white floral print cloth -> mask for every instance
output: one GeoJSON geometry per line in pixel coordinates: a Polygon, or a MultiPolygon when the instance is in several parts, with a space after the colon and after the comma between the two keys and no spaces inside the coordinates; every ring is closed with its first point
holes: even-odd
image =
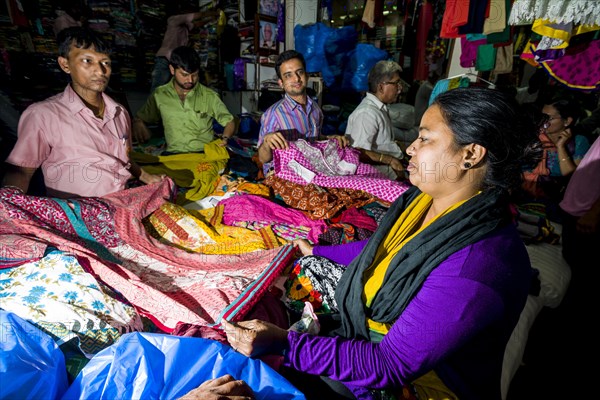
{"type": "Polygon", "coordinates": [[[1,307],[31,322],[52,336],[59,346],[78,336],[79,346],[83,353],[90,356],[114,343],[121,335],[128,332],[142,329],[142,321],[134,308],[114,298],[106,287],[101,285],[80,263],[77,257],[60,251],[52,251],[40,260],[9,269],[0,270],[0,301],[1,307]]]}

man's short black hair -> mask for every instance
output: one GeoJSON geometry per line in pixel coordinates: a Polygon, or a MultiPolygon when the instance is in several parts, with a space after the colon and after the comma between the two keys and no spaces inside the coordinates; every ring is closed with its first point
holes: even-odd
{"type": "Polygon", "coordinates": [[[304,70],[306,70],[306,63],[303,55],[295,50],[286,50],[279,55],[276,61],[275,68],[278,78],[282,79],[280,68],[281,64],[292,59],[296,59],[300,60],[303,66],[304,70]]]}
{"type": "Polygon", "coordinates": [[[76,48],[87,49],[93,48],[96,52],[110,55],[111,51],[110,46],[94,33],[96,32],[89,29],[81,27],[70,27],[62,30],[58,33],[57,39],[59,50],[59,56],[66,58],[68,58],[71,44],[76,48]]]}
{"type": "Polygon", "coordinates": [[[172,65],[174,69],[180,68],[189,73],[194,73],[200,70],[200,59],[197,53],[193,48],[186,46],[180,46],[173,50],[170,57],[170,65],[172,65]]]}

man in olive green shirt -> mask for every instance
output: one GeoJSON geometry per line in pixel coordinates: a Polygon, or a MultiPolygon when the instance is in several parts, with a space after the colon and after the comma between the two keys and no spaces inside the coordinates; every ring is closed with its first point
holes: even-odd
{"type": "Polygon", "coordinates": [[[200,66],[200,60],[195,50],[186,46],[181,46],[172,51],[169,68],[173,77],[170,82],[157,88],[137,113],[133,123],[133,138],[142,143],[150,139],[150,132],[145,124],[156,124],[162,121],[168,153],[179,153],[200,152],[204,151],[204,145],[214,140],[213,119],[224,127],[223,137],[224,141],[233,136],[235,132],[235,125],[234,118],[216,92],[198,83],[200,66]]]}

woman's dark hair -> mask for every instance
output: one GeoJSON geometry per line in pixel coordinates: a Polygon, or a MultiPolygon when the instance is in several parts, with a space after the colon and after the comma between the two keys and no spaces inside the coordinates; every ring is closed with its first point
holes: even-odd
{"type": "Polygon", "coordinates": [[[171,54],[170,59],[170,65],[172,65],[174,69],[180,68],[189,73],[194,73],[200,70],[200,59],[197,52],[193,48],[186,46],[181,46],[174,49],[171,54]]]}
{"type": "Polygon", "coordinates": [[[549,103],[546,104],[554,107],[558,112],[561,118],[565,120],[570,117],[573,119],[570,125],[571,126],[575,125],[579,118],[581,109],[578,104],[575,100],[570,100],[562,98],[560,99],[555,99],[549,103]]]}
{"type": "Polygon", "coordinates": [[[306,64],[304,56],[300,53],[294,50],[286,50],[279,55],[276,61],[275,67],[276,73],[279,79],[283,79],[282,78],[280,70],[280,67],[283,63],[292,59],[296,59],[300,60],[302,64],[304,69],[306,70],[306,64]]]}
{"type": "Polygon", "coordinates": [[[529,167],[538,163],[542,156],[542,146],[538,136],[540,127],[538,118],[527,110],[521,109],[513,98],[498,90],[475,87],[453,89],[438,95],[433,104],[438,106],[444,119],[453,133],[455,143],[460,147],[473,143],[486,147],[487,153],[483,161],[488,168],[483,183],[484,188],[497,187],[508,189],[518,188],[522,181],[522,172],[525,167],[529,167]]]}
{"type": "Polygon", "coordinates": [[[62,30],[58,33],[57,40],[59,48],[59,56],[66,58],[68,58],[71,44],[76,48],[85,49],[93,48],[96,52],[104,54],[111,54],[111,49],[109,45],[98,37],[93,31],[82,27],[70,27],[62,30]]]}

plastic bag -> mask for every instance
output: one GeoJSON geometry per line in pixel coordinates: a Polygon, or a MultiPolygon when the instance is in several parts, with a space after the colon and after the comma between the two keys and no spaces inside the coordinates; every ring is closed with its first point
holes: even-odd
{"type": "Polygon", "coordinates": [[[233,90],[242,90],[246,89],[246,84],[245,80],[246,76],[246,65],[249,61],[243,58],[236,58],[233,65],[233,83],[232,81],[233,86],[233,90]]]}
{"type": "Polygon", "coordinates": [[[325,62],[322,68],[322,75],[325,85],[329,88],[340,87],[342,83],[344,68],[352,51],[356,48],[358,36],[355,28],[351,26],[346,26],[340,28],[334,29],[326,38],[324,45],[325,62]]]}
{"type": "Polygon", "coordinates": [[[68,384],[64,357],[58,346],[51,337],[28,322],[10,312],[0,310],[0,364],[0,399],[59,399],[67,389],[68,384]]]}
{"type": "Polygon", "coordinates": [[[253,390],[257,399],[304,399],[304,395],[293,386],[284,378],[260,360],[251,359],[236,352],[230,347],[215,341],[199,338],[135,332],[123,335],[117,343],[99,353],[90,361],[73,382],[63,399],[177,399],[197,387],[206,380],[229,374],[235,378],[244,380],[253,390]]]}
{"type": "Polygon", "coordinates": [[[327,26],[321,23],[314,23],[316,24],[296,25],[294,29],[295,50],[303,54],[306,64],[306,72],[312,73],[317,72],[321,72],[324,65],[325,57],[325,42],[334,29],[327,26]]]}
{"type": "Polygon", "coordinates": [[[347,90],[362,91],[368,91],[368,74],[370,70],[377,62],[388,58],[388,54],[387,52],[372,45],[359,43],[351,53],[344,74],[342,88],[347,90]]]}

